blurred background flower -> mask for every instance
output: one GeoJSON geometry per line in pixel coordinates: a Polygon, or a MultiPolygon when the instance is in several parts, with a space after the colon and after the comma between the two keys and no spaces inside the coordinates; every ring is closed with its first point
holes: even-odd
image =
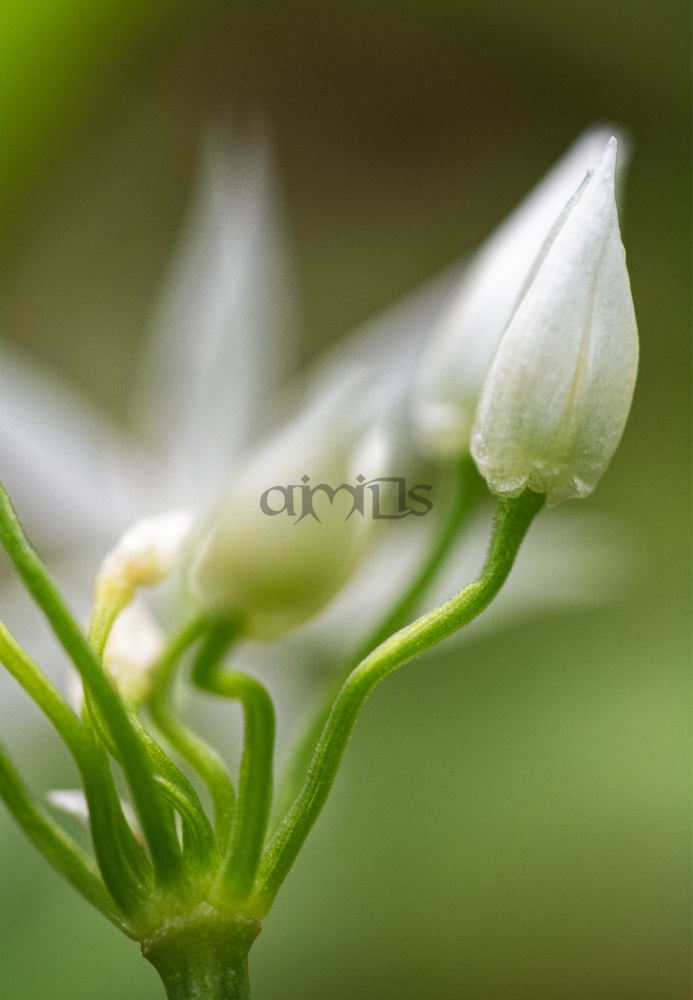
{"type": "MultiPolygon", "coordinates": [[[[481,244],[581,130],[593,120],[617,120],[633,137],[633,153],[622,225],[641,338],[641,373],[626,434],[608,473],[584,506],[612,545],[623,537],[631,584],[602,607],[566,605],[550,619],[527,621],[519,608],[502,632],[472,634],[465,645],[439,648],[382,685],[363,714],[332,798],[252,951],[257,1000],[293,997],[567,998],[654,1000],[688,995],[687,771],[680,751],[688,730],[689,297],[690,119],[687,15],[674,0],[568,4],[375,0],[338,6],[299,0],[286,4],[162,3],[157,0],[28,0],[3,12],[0,39],[0,332],[9,346],[1,404],[15,416],[25,388],[10,348],[28,351],[99,402],[103,423],[90,410],[92,454],[104,454],[100,434],[122,436],[135,419],[128,409],[147,331],[171,320],[150,315],[190,197],[201,134],[210,120],[269,121],[279,165],[280,201],[289,224],[302,325],[293,360],[298,369],[347,331],[481,244]]],[[[37,858],[4,814],[0,814],[2,988],[11,997],[150,998],[159,988],[154,973],[37,858]]],[[[73,785],[69,764],[37,720],[25,770],[54,789],[73,785]],[[53,772],[42,773],[50,746],[53,772]]],[[[578,545],[547,513],[542,520],[557,552],[578,545]]],[[[43,490],[41,515],[62,521],[66,497],[43,490]]],[[[56,566],[75,535],[67,524],[50,555],[56,566]]],[[[86,491],[82,498],[99,536],[101,513],[86,491]]],[[[599,575],[594,588],[608,597],[613,583],[599,575]]],[[[98,496],[105,473],[88,470],[98,496]]]]}

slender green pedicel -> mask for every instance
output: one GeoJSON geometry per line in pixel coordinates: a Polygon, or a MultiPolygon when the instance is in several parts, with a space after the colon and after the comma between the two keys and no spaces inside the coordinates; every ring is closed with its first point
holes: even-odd
{"type": "Polygon", "coordinates": [[[149,706],[154,723],[171,745],[193,768],[206,784],[213,801],[215,816],[215,834],[220,854],[225,857],[229,850],[236,795],[233,783],[224,764],[216,751],[178,719],[170,704],[175,671],[184,655],[206,632],[208,624],[204,618],[196,618],[178,633],[165,651],[154,671],[154,681],[149,706]]]}
{"type": "Polygon", "coordinates": [[[30,840],[56,870],[90,903],[128,936],[136,937],[118,907],[114,903],[93,863],[72,840],[50,818],[26,788],[4,749],[0,743],[0,796],[15,819],[30,840]]]}
{"type": "Polygon", "coordinates": [[[374,649],[392,634],[411,622],[418,607],[459,538],[463,536],[472,516],[477,510],[481,500],[489,497],[484,483],[468,453],[458,464],[455,479],[456,490],[450,511],[432,547],[411,583],[399,597],[384,619],[362,642],[358,651],[335,677],[330,677],[299,729],[295,745],[288,759],[288,765],[281,779],[270,822],[270,828],[275,829],[300,791],[305,779],[315,748],[339,691],[352,669],[374,649]]]}
{"type": "Polygon", "coordinates": [[[114,899],[124,912],[135,917],[140,909],[151,873],[151,866],[125,821],[103,748],[93,738],[89,727],[84,727],[56,689],[4,626],[0,624],[0,660],[45,714],[65,743],[80,771],[88,803],[94,846],[103,878],[114,899]]]}
{"type": "MultiPolygon", "coordinates": [[[[54,585],[24,537],[8,501],[0,504],[0,537],[32,594],[82,673],[85,684],[85,703],[82,722],[4,627],[0,626],[0,658],[45,713],[66,743],[78,764],[88,802],[94,847],[103,882],[94,865],[32,799],[5,754],[0,750],[0,794],[27,834],[48,859],[88,900],[128,935],[140,940],[143,955],[158,969],[170,1000],[248,1000],[247,954],[265,915],[327,799],[360,709],[377,683],[392,671],[461,627],[482,611],[503,585],[525,533],[546,497],[528,491],[516,500],[500,501],[488,556],[480,577],[452,599],[386,639],[351,672],[333,704],[304,785],[273,838],[263,850],[271,802],[275,719],[271,698],[258,679],[222,667],[224,655],[241,630],[237,622],[195,619],[174,637],[155,670],[150,709],[159,729],[207,782],[215,806],[216,828],[213,832],[194,788],[143,727],[138,717],[127,710],[105,676],[96,655],[72,619],[54,585]],[[215,752],[179,722],[168,703],[174,670],[196,644],[192,681],[205,692],[240,700],[246,722],[237,798],[227,771],[215,752]],[[126,823],[111,774],[109,755],[123,766],[138,805],[154,869],[126,823]],[[164,863],[170,846],[179,873],[174,882],[167,881],[174,869],[164,863]],[[144,793],[157,797],[148,811],[140,806],[144,793]],[[182,849],[174,823],[174,810],[181,817],[182,849]]],[[[390,626],[405,614],[446,553],[441,540],[419,578],[387,619],[390,626]]],[[[458,527],[463,518],[457,509],[453,519],[458,527]]],[[[450,524],[443,538],[455,534],[450,524]]]]}
{"type": "Polygon", "coordinates": [[[361,708],[376,685],[388,674],[465,625],[483,611],[500,589],[507,577],[523,539],[533,519],[544,504],[546,496],[527,491],[516,499],[500,501],[487,558],[480,576],[449,601],[423,616],[388,639],[369,655],[349,676],[335,702],[312,761],[308,776],[302,790],[264,853],[253,897],[254,912],[261,916],[267,912],[323,806],[333,784],[350,735],[361,708]]]}
{"type": "Polygon", "coordinates": [[[200,650],[193,672],[193,680],[202,689],[221,696],[237,699],[242,703],[245,722],[244,747],[240,770],[238,793],[231,836],[230,850],[222,876],[221,888],[224,896],[229,896],[241,905],[251,891],[264,843],[272,797],[272,769],[275,729],[274,708],[269,694],[258,680],[239,672],[223,671],[220,666],[221,659],[238,630],[235,624],[222,623],[211,628],[200,650]]]}
{"type": "Polygon", "coordinates": [[[157,877],[165,885],[176,885],[184,877],[181,850],[168,819],[166,806],[158,792],[145,750],[130,722],[127,712],[106,678],[90,645],[70,613],[54,583],[26,538],[5,490],[0,485],[0,541],[32,597],[44,613],[56,636],[78,669],[105,719],[122,754],[123,764],[141,821],[157,877]]]}

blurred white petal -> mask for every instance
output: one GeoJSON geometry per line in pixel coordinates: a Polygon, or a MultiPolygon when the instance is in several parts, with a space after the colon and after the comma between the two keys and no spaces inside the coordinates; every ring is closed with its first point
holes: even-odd
{"type": "Polygon", "coordinates": [[[120,518],[116,498],[123,490],[123,457],[126,446],[123,437],[98,409],[80,396],[74,387],[64,383],[55,375],[42,370],[18,349],[3,342],[0,346],[0,478],[9,493],[22,521],[36,541],[54,547],[73,545],[90,537],[103,537],[120,518]]]}
{"type": "Polygon", "coordinates": [[[60,810],[78,819],[84,826],[88,826],[89,820],[89,808],[83,791],[75,789],[59,790],[55,789],[47,792],[46,797],[51,804],[60,810]]]}
{"type": "Polygon", "coordinates": [[[165,645],[165,635],[145,604],[136,600],[121,611],[112,628],[105,646],[103,660],[105,670],[128,707],[135,708],[150,695],[153,680],[152,669],[163,652],[165,645]]]}
{"type": "Polygon", "coordinates": [[[384,415],[398,410],[409,389],[410,382],[419,359],[432,333],[438,326],[458,291],[467,267],[466,261],[458,261],[427,281],[417,289],[356,328],[322,355],[312,372],[316,385],[326,387],[338,381],[344,368],[357,363],[375,374],[364,402],[370,419],[381,419],[384,415]]]}
{"type": "Polygon", "coordinates": [[[303,377],[302,390],[307,382],[312,392],[317,394],[333,392],[345,376],[345,372],[360,370],[365,374],[360,405],[364,418],[380,428],[388,436],[392,474],[417,476],[421,461],[413,446],[409,415],[409,396],[411,383],[432,331],[436,329],[457,292],[467,266],[463,259],[449,266],[411,293],[359,326],[324,353],[303,377]]]}
{"type": "Polygon", "coordinates": [[[257,130],[251,137],[227,139],[218,133],[208,136],[192,209],[139,370],[134,406],[145,436],[165,457],[161,475],[176,503],[210,502],[228,474],[231,461],[256,428],[268,396],[286,369],[290,355],[292,301],[289,288],[286,247],[279,220],[266,137],[257,130]]]}

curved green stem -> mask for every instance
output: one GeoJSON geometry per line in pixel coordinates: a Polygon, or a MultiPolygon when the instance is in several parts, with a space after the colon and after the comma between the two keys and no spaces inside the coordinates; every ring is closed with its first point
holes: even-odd
{"type": "Polygon", "coordinates": [[[545,496],[526,490],[519,498],[508,500],[500,500],[488,554],[480,576],[446,603],[426,614],[385,641],[355,668],[343,686],[335,702],[312,761],[306,782],[284,821],[264,851],[250,907],[255,916],[261,917],[269,910],[277,892],[323,807],[334,781],[350,735],[362,706],[376,685],[388,674],[453,633],[477,616],[496,595],[507,577],[521,543],[533,519],[545,502],[545,496]]]}
{"type": "Polygon", "coordinates": [[[89,821],[92,840],[97,861],[105,882],[114,898],[133,921],[138,921],[150,898],[153,873],[149,862],[126,819],[115,784],[108,755],[92,726],[88,723],[84,726],[87,732],[95,765],[85,767],[82,761],[77,761],[83,781],[89,812],[89,821]]]}
{"type": "Polygon", "coordinates": [[[457,539],[465,529],[481,498],[489,495],[486,485],[470,455],[466,454],[456,470],[455,489],[453,504],[439,534],[415,578],[400,597],[383,622],[379,623],[361,644],[356,654],[350,657],[348,666],[338,671],[336,676],[330,676],[300,731],[296,744],[290,753],[270,822],[270,829],[280,822],[298,793],[305,779],[312,756],[334,702],[351,670],[386,639],[411,621],[421,600],[435,578],[457,539]]]}
{"type": "Polygon", "coordinates": [[[184,845],[188,844],[191,854],[191,859],[198,868],[204,869],[215,868],[218,858],[217,846],[212,828],[195,789],[186,777],[167,756],[158,744],[145,730],[139,720],[135,717],[132,722],[146,747],[155,774],[155,778],[165,798],[179,814],[183,823],[184,845]]]}
{"type": "Polygon", "coordinates": [[[223,623],[211,627],[198,655],[193,672],[193,680],[202,689],[218,695],[240,700],[244,714],[244,746],[240,769],[237,801],[234,816],[230,851],[221,879],[221,890],[241,903],[251,890],[262,850],[266,833],[272,794],[272,768],[275,726],[274,711],[270,695],[259,681],[243,673],[222,670],[220,660],[237,631],[237,626],[223,623]]]}
{"type": "Polygon", "coordinates": [[[33,660],[20,645],[4,624],[0,621],[0,661],[44,713],[75,757],[88,752],[87,735],[78,717],[58,691],[33,660]]]}
{"type": "Polygon", "coordinates": [[[485,481],[478,471],[471,455],[465,454],[456,471],[455,484],[456,488],[453,504],[439,534],[414,580],[401,596],[385,620],[374,629],[366,638],[352,661],[356,665],[386,639],[411,621],[421,600],[433,582],[446,558],[450,555],[453,545],[467,525],[471,516],[477,510],[479,498],[489,496],[485,481]]]}
{"type": "Polygon", "coordinates": [[[184,878],[183,860],[180,846],[168,820],[168,807],[159,794],[145,749],[131,724],[127,711],[106,677],[93,650],[66,606],[58,590],[24,534],[4,488],[0,487],[0,541],[32,597],[44,613],[56,636],[78,670],[94,698],[118,746],[158,880],[166,886],[178,885],[184,878]]]}
{"type": "Polygon", "coordinates": [[[89,625],[88,639],[97,656],[101,660],[111,630],[120,612],[131,602],[135,595],[136,589],[133,584],[123,581],[109,581],[110,585],[107,589],[98,586],[100,577],[97,577],[96,600],[89,625]]]}
{"type": "Polygon", "coordinates": [[[229,849],[235,802],[235,789],[223,762],[214,749],[182,723],[174,714],[169,705],[176,666],[185,652],[208,629],[208,623],[202,619],[195,619],[181,630],[166,649],[155,670],[153,688],[148,705],[153,721],[170,744],[198,773],[208,788],[214,805],[216,838],[221,855],[226,856],[229,849]]]}
{"type": "Polygon", "coordinates": [[[134,916],[141,907],[151,873],[150,865],[127,824],[116,792],[106,755],[60,694],[1,622],[0,625],[0,660],[44,713],[64,741],[80,771],[88,803],[93,845],[104,880],[114,898],[126,914],[134,916]]]}
{"type": "Polygon", "coordinates": [[[92,861],[81,850],[50,818],[32,797],[14,768],[4,748],[0,743],[0,796],[26,835],[56,870],[90,903],[128,936],[136,937],[114,904],[92,861]]]}
{"type": "MultiPolygon", "coordinates": [[[[156,784],[165,800],[180,816],[183,824],[184,852],[198,869],[214,867],[218,856],[214,835],[197,793],[185,775],[181,772],[144,728],[137,716],[133,712],[130,716],[131,725],[144,745],[156,784]]],[[[93,700],[88,690],[85,694],[85,705],[87,709],[87,717],[103,745],[118,764],[123,765],[121,752],[93,700]]],[[[173,817],[169,816],[168,821],[175,836],[175,828],[173,817]]]]}

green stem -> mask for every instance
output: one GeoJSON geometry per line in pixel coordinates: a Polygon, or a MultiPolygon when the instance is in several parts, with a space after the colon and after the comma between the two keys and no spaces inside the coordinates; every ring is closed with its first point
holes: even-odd
{"type": "Polygon", "coordinates": [[[105,588],[99,586],[100,578],[99,574],[96,589],[96,600],[89,625],[88,639],[98,658],[102,659],[105,647],[112,628],[120,612],[131,602],[135,595],[136,589],[131,583],[122,581],[109,581],[109,586],[105,588]]]}
{"type": "Polygon", "coordinates": [[[125,817],[115,784],[108,755],[93,729],[89,725],[88,734],[96,765],[92,767],[86,767],[78,760],[89,811],[89,824],[96,858],[105,882],[114,898],[136,924],[151,894],[152,871],[150,864],[125,817]]]}
{"type": "Polygon", "coordinates": [[[264,852],[250,906],[253,913],[259,917],[267,913],[309,832],[320,813],[333,784],[350,735],[362,706],[376,685],[388,674],[453,633],[480,614],[498,592],[507,577],[521,543],[533,519],[545,502],[545,496],[526,490],[519,498],[500,501],[487,558],[479,577],[446,603],[426,614],[388,639],[357,666],[345,683],[333,707],[312,761],[306,782],[288,814],[264,852]]]}
{"type": "Polygon", "coordinates": [[[126,914],[134,916],[140,908],[151,871],[149,863],[126,822],[113,781],[108,760],[100,744],[92,738],[90,727],[85,728],[57,690],[4,626],[0,622],[0,660],[44,713],[64,741],[80,771],[88,803],[93,845],[104,880],[115,899],[126,914]]]}
{"type": "Polygon", "coordinates": [[[81,850],[50,818],[33,798],[21,780],[4,748],[0,745],[0,796],[23,831],[54,868],[91,904],[129,937],[135,936],[114,904],[92,861],[81,850]]]}
{"type": "Polygon", "coordinates": [[[419,572],[411,584],[401,596],[387,618],[370,633],[352,660],[353,664],[357,664],[386,639],[411,621],[421,600],[433,582],[445,560],[449,556],[454,543],[466,527],[472,514],[477,510],[479,498],[489,496],[485,481],[479,473],[471,456],[467,453],[456,470],[454,501],[440,533],[419,572]]]}
{"type": "Polygon", "coordinates": [[[146,731],[139,720],[135,717],[132,722],[147,749],[148,756],[155,773],[155,779],[165,799],[180,815],[183,827],[184,842],[190,849],[190,859],[199,870],[215,868],[218,857],[217,845],[211,825],[205,813],[197,793],[187,778],[168,757],[159,745],[146,731]]]}
{"type": "Polygon", "coordinates": [[[234,915],[224,916],[205,903],[192,912],[169,922],[153,937],[142,941],[142,954],[157,970],[164,984],[169,1000],[249,1000],[250,994],[248,975],[248,952],[261,927],[255,920],[234,915]]]}
{"type": "Polygon", "coordinates": [[[192,766],[206,784],[212,798],[215,814],[215,831],[219,850],[222,856],[226,856],[229,849],[235,802],[234,786],[223,762],[214,749],[177,719],[170,707],[175,669],[185,652],[204,632],[208,625],[203,619],[195,619],[181,630],[166,649],[155,670],[153,688],[149,703],[149,709],[155,724],[174,749],[192,766]]]}
{"type": "Polygon", "coordinates": [[[238,902],[243,902],[251,890],[262,850],[268,822],[272,793],[272,769],[275,728],[274,710],[269,694],[259,681],[243,673],[222,670],[220,661],[237,631],[237,626],[223,623],[211,627],[198,655],[193,672],[193,680],[200,688],[215,694],[239,700],[244,711],[244,746],[239,775],[238,797],[235,809],[230,850],[221,881],[221,887],[225,895],[238,902]]]}
{"type": "MultiPolygon", "coordinates": [[[[144,745],[156,784],[165,800],[180,816],[183,826],[184,857],[195,865],[198,871],[214,866],[218,854],[213,832],[196,791],[186,777],[144,728],[136,714],[130,713],[130,723],[144,745]]],[[[88,689],[85,693],[85,704],[87,711],[85,722],[90,722],[100,741],[116,762],[122,766],[122,756],[88,689]]],[[[175,829],[173,815],[168,818],[173,836],[175,829]]]]}
{"type": "Polygon", "coordinates": [[[64,602],[57,588],[24,534],[5,490],[0,485],[0,541],[32,597],[44,613],[56,636],[80,673],[85,684],[90,690],[120,750],[124,768],[140,818],[156,875],[163,885],[178,885],[184,877],[183,861],[180,846],[168,820],[168,807],[159,794],[145,749],[131,725],[127,711],[106,677],[94,652],[64,602]]]}
{"type": "Polygon", "coordinates": [[[83,753],[88,752],[87,735],[77,716],[62,696],[20,645],[4,624],[0,622],[0,661],[45,714],[75,757],[79,757],[83,753]]]}
{"type": "Polygon", "coordinates": [[[480,475],[472,458],[468,453],[460,463],[456,471],[454,500],[441,531],[414,580],[400,597],[383,622],[379,623],[361,644],[356,654],[349,658],[348,666],[339,670],[336,676],[330,676],[300,731],[296,744],[288,756],[288,765],[280,783],[280,792],[277,797],[270,822],[270,830],[281,821],[300,790],[305,779],[315,748],[339,691],[352,669],[386,639],[411,621],[422,599],[449,555],[456,540],[464,531],[481,498],[488,496],[485,481],[480,475]]]}

